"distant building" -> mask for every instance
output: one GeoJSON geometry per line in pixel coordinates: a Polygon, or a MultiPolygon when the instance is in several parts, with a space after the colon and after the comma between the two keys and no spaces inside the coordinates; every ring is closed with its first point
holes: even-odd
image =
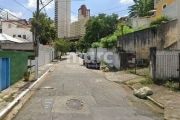
{"type": "Polygon", "coordinates": [[[78,21],[71,23],[70,30],[70,36],[72,37],[79,36],[83,36],[85,33],[85,25],[88,20],[90,17],[90,9],[86,9],[88,8],[84,5],[82,5],[78,10],[78,21]]]}
{"type": "Polygon", "coordinates": [[[85,18],[89,18],[90,16],[90,9],[86,9],[88,8],[84,5],[82,5],[78,10],[78,20],[80,20],[85,18]]]}
{"type": "Polygon", "coordinates": [[[70,13],[71,9],[71,0],[55,0],[55,25],[57,32],[58,38],[60,38],[69,37],[70,35],[70,25],[71,17],[70,13]]]}
{"type": "Polygon", "coordinates": [[[25,19],[21,19],[19,20],[2,20],[2,33],[4,33],[12,37],[17,37],[30,41],[28,42],[33,42],[32,32],[30,31],[31,27],[25,19]]]}

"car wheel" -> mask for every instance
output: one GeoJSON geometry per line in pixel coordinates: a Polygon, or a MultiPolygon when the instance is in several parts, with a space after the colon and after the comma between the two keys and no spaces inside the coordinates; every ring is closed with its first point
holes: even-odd
{"type": "Polygon", "coordinates": [[[89,67],[87,63],[85,64],[86,66],[87,69],[89,67]]]}

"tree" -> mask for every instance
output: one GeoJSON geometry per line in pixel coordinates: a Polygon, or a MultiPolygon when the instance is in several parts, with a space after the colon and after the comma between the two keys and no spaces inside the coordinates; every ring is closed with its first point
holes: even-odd
{"type": "Polygon", "coordinates": [[[106,37],[101,39],[101,43],[103,48],[111,49],[116,46],[117,42],[117,36],[113,35],[106,37]]]}
{"type": "MultiPolygon", "coordinates": [[[[122,29],[121,31],[122,27],[121,28],[122,24],[121,24],[119,25],[118,26],[116,30],[113,34],[108,36],[101,39],[101,43],[99,44],[101,44],[103,48],[111,49],[117,45],[117,36],[122,36],[122,29]]],[[[124,35],[130,33],[135,32],[128,26],[124,25],[123,27],[123,31],[124,35]]]]}
{"type": "Polygon", "coordinates": [[[70,51],[71,43],[69,41],[61,39],[57,40],[54,42],[54,47],[56,51],[60,51],[61,52],[60,59],[62,54],[62,53],[66,53],[66,52],[70,51]]]}
{"type": "Polygon", "coordinates": [[[114,34],[112,33],[116,30],[114,28],[115,26],[118,22],[118,15],[116,14],[108,15],[104,14],[100,14],[97,16],[93,16],[87,21],[85,25],[86,29],[86,32],[84,38],[86,42],[86,43],[90,43],[88,45],[88,47],[91,47],[91,44],[94,42],[98,42],[98,40],[111,34],[114,34]]]}
{"type": "Polygon", "coordinates": [[[144,17],[149,15],[148,11],[149,13],[149,11],[154,9],[154,0],[132,0],[134,1],[134,5],[128,7],[128,8],[130,11],[129,10],[130,15],[128,16],[132,17],[139,16],[140,17],[144,17]]]}
{"type": "MultiPolygon", "coordinates": [[[[42,13],[40,13],[39,18],[39,26],[38,31],[37,31],[39,35],[39,39],[40,43],[44,45],[47,44],[51,43],[53,41],[57,38],[56,30],[54,26],[53,28],[51,25],[53,22],[50,18],[48,18],[46,14],[42,13]]],[[[36,13],[33,13],[33,18],[31,22],[32,26],[32,27],[31,31],[34,32],[34,29],[37,28],[36,19],[36,13]]]]}
{"type": "Polygon", "coordinates": [[[91,48],[96,48],[100,47],[100,43],[98,42],[93,42],[91,46],[93,47],[91,48]]]}
{"type": "Polygon", "coordinates": [[[76,44],[76,49],[81,52],[85,51],[86,50],[88,45],[87,44],[84,38],[84,36],[80,38],[80,39],[76,44]]]}

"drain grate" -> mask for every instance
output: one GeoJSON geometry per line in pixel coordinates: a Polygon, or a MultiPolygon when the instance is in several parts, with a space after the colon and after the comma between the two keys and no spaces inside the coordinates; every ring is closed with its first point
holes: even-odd
{"type": "Polygon", "coordinates": [[[71,99],[67,101],[66,104],[69,108],[76,110],[81,110],[83,106],[83,103],[79,100],[75,99],[71,99]]]}

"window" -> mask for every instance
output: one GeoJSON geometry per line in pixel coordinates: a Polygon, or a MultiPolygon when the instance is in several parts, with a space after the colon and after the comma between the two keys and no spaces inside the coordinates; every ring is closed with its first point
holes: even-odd
{"type": "Polygon", "coordinates": [[[162,8],[163,9],[165,9],[167,6],[167,4],[164,4],[162,8]]]}
{"type": "Polygon", "coordinates": [[[21,38],[21,35],[19,35],[17,36],[21,38]]]}
{"type": "Polygon", "coordinates": [[[23,35],[23,39],[26,39],[26,35],[23,35]]]}
{"type": "Polygon", "coordinates": [[[15,35],[13,35],[13,38],[17,36],[15,35]]]}

